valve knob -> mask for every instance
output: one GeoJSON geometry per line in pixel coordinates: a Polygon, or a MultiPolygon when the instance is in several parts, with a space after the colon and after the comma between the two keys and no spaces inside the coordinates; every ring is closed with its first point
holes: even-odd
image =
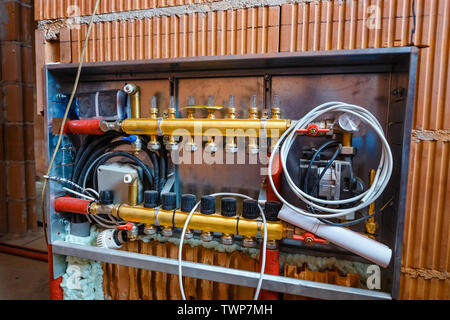
{"type": "Polygon", "coordinates": [[[114,192],[111,190],[104,190],[100,192],[99,197],[99,203],[103,205],[109,205],[113,204],[114,200],[114,192]]]}
{"type": "Polygon", "coordinates": [[[201,213],[206,214],[214,214],[215,212],[215,197],[211,196],[202,196],[201,201],[201,213]]]}
{"type": "Polygon", "coordinates": [[[194,207],[196,203],[196,196],[192,194],[183,194],[181,198],[181,211],[184,212],[190,212],[194,207]]]}
{"type": "Polygon", "coordinates": [[[265,205],[264,213],[267,221],[278,221],[281,219],[278,219],[278,214],[282,207],[282,204],[279,202],[268,201],[265,205]]]}
{"type": "Polygon", "coordinates": [[[149,190],[144,192],[144,207],[147,208],[153,208],[157,207],[158,203],[158,199],[159,195],[157,191],[151,190],[149,190]]]}
{"type": "Polygon", "coordinates": [[[118,226],[117,229],[129,231],[133,229],[134,225],[131,223],[129,222],[123,225],[118,226]]]}
{"type": "Polygon", "coordinates": [[[226,198],[222,198],[221,203],[221,215],[227,217],[232,217],[236,216],[236,211],[237,203],[236,199],[228,197],[224,197],[226,198]]]}
{"type": "Polygon", "coordinates": [[[305,233],[302,235],[295,235],[294,234],[293,239],[296,240],[304,241],[306,244],[311,245],[315,243],[324,243],[328,242],[324,239],[316,237],[314,234],[310,233],[305,233]]]}
{"type": "Polygon", "coordinates": [[[331,131],[328,129],[320,129],[318,125],[316,124],[311,124],[305,129],[301,129],[297,130],[297,133],[305,133],[309,136],[314,137],[316,136],[320,133],[327,133],[331,131]]]}
{"type": "Polygon", "coordinates": [[[254,200],[247,199],[243,201],[243,212],[242,216],[247,219],[256,219],[259,215],[259,211],[258,202],[254,200]]]}
{"type": "Polygon", "coordinates": [[[163,210],[172,210],[176,209],[176,193],[170,192],[166,193],[163,193],[161,197],[162,207],[163,210]]]}
{"type": "Polygon", "coordinates": [[[122,140],[124,141],[128,141],[132,143],[136,142],[138,138],[136,135],[131,135],[127,137],[123,137],[122,140]]]}

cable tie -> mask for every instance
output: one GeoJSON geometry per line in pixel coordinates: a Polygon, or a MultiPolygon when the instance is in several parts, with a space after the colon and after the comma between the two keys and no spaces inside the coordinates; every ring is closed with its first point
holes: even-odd
{"type": "Polygon", "coordinates": [[[172,228],[175,229],[175,216],[177,209],[176,207],[173,211],[172,222],[172,228]]]}
{"type": "Polygon", "coordinates": [[[155,221],[154,225],[157,226],[161,226],[158,220],[158,216],[160,208],[161,207],[156,207],[155,210],[155,221]]]}
{"type": "Polygon", "coordinates": [[[158,132],[158,136],[162,136],[164,135],[161,129],[161,123],[163,119],[162,117],[161,117],[157,119],[158,121],[157,120],[158,132]]]}

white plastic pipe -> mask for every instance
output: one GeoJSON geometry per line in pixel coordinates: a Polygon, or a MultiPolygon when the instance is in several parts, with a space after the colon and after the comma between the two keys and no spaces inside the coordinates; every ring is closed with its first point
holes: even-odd
{"type": "Polygon", "coordinates": [[[327,225],[319,221],[318,219],[309,217],[299,214],[284,204],[278,215],[278,218],[291,224],[308,231],[326,240],[365,258],[370,261],[385,268],[389,265],[392,255],[392,250],[385,245],[346,228],[327,225]]]}

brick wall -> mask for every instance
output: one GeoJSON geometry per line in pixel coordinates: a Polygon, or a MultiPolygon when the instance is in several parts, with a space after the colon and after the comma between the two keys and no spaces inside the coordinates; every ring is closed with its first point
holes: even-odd
{"type": "Polygon", "coordinates": [[[32,0],[22,1],[0,1],[1,49],[1,79],[0,102],[1,111],[0,116],[0,234],[8,233],[16,236],[37,229],[35,183],[34,138],[34,121],[35,111],[34,86],[35,76],[33,63],[34,59],[33,36],[34,22],[32,0]]]}

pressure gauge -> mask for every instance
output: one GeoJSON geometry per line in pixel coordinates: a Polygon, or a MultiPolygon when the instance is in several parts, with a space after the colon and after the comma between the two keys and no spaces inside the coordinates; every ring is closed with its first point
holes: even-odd
{"type": "Polygon", "coordinates": [[[358,116],[348,113],[342,113],[338,118],[338,123],[341,128],[342,129],[349,132],[357,132],[361,122],[360,118],[358,116]]]}

